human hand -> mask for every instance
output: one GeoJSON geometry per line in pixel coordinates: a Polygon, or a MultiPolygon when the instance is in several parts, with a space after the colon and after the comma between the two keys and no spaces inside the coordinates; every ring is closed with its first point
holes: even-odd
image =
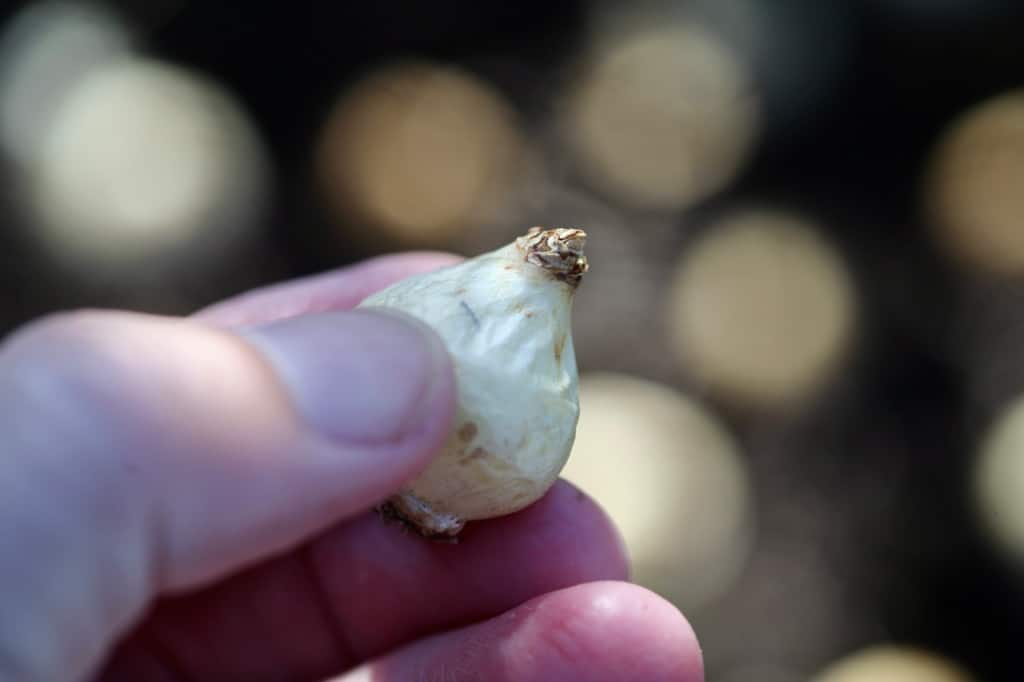
{"type": "Polygon", "coordinates": [[[248,294],[184,320],[115,312],[84,312],[54,316],[28,326],[0,345],[0,679],[33,682],[85,679],[147,681],[315,680],[336,675],[351,682],[406,680],[673,680],[701,680],[701,661],[694,635],[678,611],[648,591],[629,584],[622,546],[603,512],[581,493],[562,482],[531,508],[509,517],[469,525],[459,545],[434,544],[384,524],[368,510],[425,466],[446,437],[453,416],[454,382],[449,359],[436,335],[408,318],[351,310],[366,294],[402,277],[450,262],[446,255],[412,254],[374,260],[352,268],[248,294]]]}

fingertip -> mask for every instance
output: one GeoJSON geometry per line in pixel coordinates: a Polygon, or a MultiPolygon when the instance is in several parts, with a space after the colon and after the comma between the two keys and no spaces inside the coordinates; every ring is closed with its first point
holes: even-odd
{"type": "Polygon", "coordinates": [[[432,451],[441,445],[454,417],[455,383],[451,358],[435,330],[410,316],[377,309],[307,315],[242,330],[242,336],[271,366],[304,422],[320,435],[344,445],[393,445],[428,434],[432,451]]]}
{"type": "Polygon", "coordinates": [[[608,679],[641,679],[654,681],[697,682],[703,680],[703,661],[698,639],[690,623],[676,607],[652,591],[634,584],[616,581],[602,581],[572,587],[537,599],[537,627],[550,633],[544,638],[569,666],[590,665],[608,672],[608,679]]]}
{"type": "Polygon", "coordinates": [[[700,682],[703,678],[703,663],[695,632],[678,609],[656,594],[637,585],[615,581],[602,581],[575,586],[540,597],[505,615],[502,627],[509,639],[499,646],[504,664],[515,671],[507,679],[539,680],[550,679],[553,670],[557,679],[617,680],[640,679],[650,682],[700,682]]]}
{"type": "Polygon", "coordinates": [[[694,632],[680,612],[656,594],[632,584],[614,581],[583,584],[542,595],[490,621],[422,640],[350,672],[339,680],[388,682],[432,676],[439,670],[457,671],[451,679],[497,682],[541,682],[549,680],[586,680],[590,682],[619,682],[623,680],[643,680],[647,682],[701,682],[703,678],[703,659],[694,632]]]}
{"type": "Polygon", "coordinates": [[[354,624],[346,637],[359,657],[373,657],[406,641],[494,616],[539,595],[585,582],[623,579],[629,569],[616,532],[601,509],[569,484],[560,481],[542,500],[514,515],[469,524],[456,545],[428,541],[371,515],[346,523],[319,537],[310,550],[315,570],[339,621],[354,624]],[[372,622],[375,627],[359,627],[372,622]]]}

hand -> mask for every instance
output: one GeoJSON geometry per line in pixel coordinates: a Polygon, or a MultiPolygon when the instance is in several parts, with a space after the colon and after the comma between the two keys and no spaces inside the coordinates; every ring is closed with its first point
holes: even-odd
{"type": "Polygon", "coordinates": [[[449,357],[432,331],[406,317],[348,310],[370,292],[406,275],[448,263],[448,256],[420,254],[379,259],[343,271],[248,294],[183,320],[114,312],[79,312],[48,317],[14,334],[0,348],[0,679],[32,682],[88,679],[146,681],[316,680],[335,675],[350,681],[701,680],[701,661],[693,633],[678,611],[651,593],[626,583],[627,568],[620,541],[600,509],[564,482],[531,508],[509,517],[469,525],[459,545],[434,544],[382,522],[369,510],[426,465],[445,438],[453,417],[454,383],[449,357]]]}

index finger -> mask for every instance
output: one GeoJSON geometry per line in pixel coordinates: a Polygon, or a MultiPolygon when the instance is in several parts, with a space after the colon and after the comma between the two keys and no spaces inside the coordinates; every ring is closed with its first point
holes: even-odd
{"type": "Polygon", "coordinates": [[[252,290],[202,309],[193,315],[194,319],[222,327],[232,328],[266,323],[307,314],[350,309],[358,305],[367,296],[404,278],[455,264],[462,259],[457,255],[441,252],[410,252],[378,257],[332,271],[252,290]]]}

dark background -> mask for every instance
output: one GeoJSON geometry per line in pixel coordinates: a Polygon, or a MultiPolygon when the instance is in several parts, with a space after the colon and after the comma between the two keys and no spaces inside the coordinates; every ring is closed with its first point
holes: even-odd
{"type": "MultiPolygon", "coordinates": [[[[959,261],[938,247],[922,205],[922,181],[937,142],[956,118],[979,103],[1024,85],[1024,4],[1010,0],[832,0],[751,0],[770,38],[750,62],[762,112],[760,133],[749,159],[721,191],[672,210],[617,205],[569,171],[550,175],[588,207],[577,215],[570,204],[535,202],[495,222],[567,223],[590,229],[590,211],[610,212],[621,235],[654,223],[661,242],[680,249],[714,217],[741,203],[766,203],[813,216],[848,263],[862,305],[857,349],[820,397],[795,414],[737,408],[713,395],[701,396],[741,442],[750,464],[757,501],[758,548],[798,547],[791,562],[754,554],[734,590],[693,616],[707,656],[709,679],[800,680],[840,656],[880,642],[918,646],[954,660],[980,680],[1017,680],[1024,605],[1013,569],[977,528],[967,482],[978,442],[1001,409],[1024,388],[1024,362],[1021,358],[1024,283],[1018,273],[993,273],[959,261]],[[805,589],[805,572],[828,585],[829,603],[802,604],[819,593],[805,589]],[[802,568],[796,555],[814,557],[802,568]]],[[[589,2],[464,2],[236,3],[124,0],[107,4],[133,25],[139,51],[196,71],[233,93],[267,147],[273,179],[261,223],[234,253],[201,269],[177,268],[165,278],[66,267],[35,241],[31,219],[22,208],[23,170],[8,164],[0,242],[0,332],[55,309],[106,305],[179,315],[252,286],[331,268],[406,245],[349,238],[352,225],[328,207],[315,177],[315,154],[322,127],[339,95],[370,70],[400,56],[458,65],[495,86],[518,114],[524,135],[548,145],[548,119],[599,7],[589,2]]],[[[621,343],[587,344],[603,305],[587,301],[576,342],[582,371],[614,369],[688,390],[693,384],[634,335],[621,343]]],[[[468,252],[502,243],[485,236],[424,245],[468,252]]],[[[660,312],[625,288],[626,304],[654,311],[636,324],[654,324],[660,312]]],[[[8,5],[0,30],[22,10],[8,5]]],[[[1024,194],[1024,155],[1020,152],[1020,190],[1024,194]]],[[[592,279],[601,278],[601,264],[595,258],[592,279]]],[[[563,152],[553,143],[548,159],[563,152]]]]}

